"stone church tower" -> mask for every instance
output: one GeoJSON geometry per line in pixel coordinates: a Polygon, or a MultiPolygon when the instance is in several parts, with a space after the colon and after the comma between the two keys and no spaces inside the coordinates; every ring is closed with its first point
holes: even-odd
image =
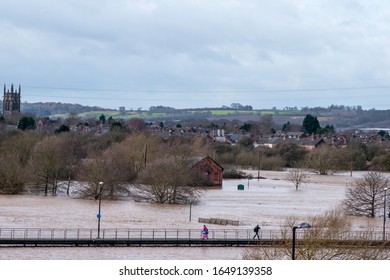
{"type": "Polygon", "coordinates": [[[6,85],[4,83],[3,107],[3,115],[4,117],[8,117],[12,115],[14,113],[20,113],[21,103],[21,87],[20,84],[18,90],[14,89],[14,87],[12,83],[11,85],[11,89],[6,89],[6,85]]]}

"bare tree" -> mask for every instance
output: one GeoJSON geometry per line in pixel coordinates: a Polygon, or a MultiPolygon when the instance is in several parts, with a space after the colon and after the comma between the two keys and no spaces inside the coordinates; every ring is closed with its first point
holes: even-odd
{"type": "Polygon", "coordinates": [[[260,133],[264,135],[268,135],[272,133],[273,125],[274,127],[273,115],[262,115],[260,118],[259,127],[260,125],[260,133]]]}
{"type": "Polygon", "coordinates": [[[321,175],[330,175],[336,173],[341,169],[337,163],[342,160],[338,158],[339,151],[334,148],[326,145],[322,145],[314,150],[310,151],[306,158],[306,167],[313,170],[321,175]]]}
{"type": "Polygon", "coordinates": [[[27,173],[28,169],[23,167],[19,159],[12,153],[8,152],[9,153],[0,154],[0,194],[17,194],[23,191],[27,182],[28,182],[28,178],[27,173]]]}
{"type": "Polygon", "coordinates": [[[346,195],[346,198],[343,202],[345,209],[348,214],[359,216],[364,216],[375,217],[377,213],[380,213],[384,206],[384,196],[385,194],[384,189],[388,186],[389,180],[385,177],[383,173],[376,171],[372,171],[364,174],[362,179],[355,180],[355,183],[348,187],[346,195]]]}
{"type": "Polygon", "coordinates": [[[140,118],[132,118],[127,121],[126,129],[127,127],[128,132],[132,132],[130,133],[144,131],[147,127],[147,126],[144,119],[140,118]]]}
{"type": "Polygon", "coordinates": [[[33,149],[30,163],[33,174],[38,185],[44,185],[44,191],[46,196],[48,192],[49,186],[52,186],[52,194],[56,196],[59,180],[65,178],[64,170],[65,172],[67,166],[71,160],[71,153],[68,152],[66,142],[62,136],[49,136],[36,144],[33,149]]]}
{"type": "Polygon", "coordinates": [[[173,157],[165,157],[157,160],[147,165],[147,167],[140,172],[138,179],[138,184],[134,187],[132,192],[133,196],[136,200],[143,200],[151,202],[160,203],[179,204],[194,200],[199,197],[200,193],[199,188],[191,186],[191,181],[192,173],[189,167],[189,162],[183,158],[173,157]]]}
{"type": "Polygon", "coordinates": [[[163,142],[162,138],[152,134],[142,133],[134,133],[129,136],[121,143],[127,156],[131,157],[134,163],[137,173],[148,164],[146,163],[153,161],[157,158],[161,157],[161,151],[165,151],[163,150],[166,149],[166,145],[163,142]]]}
{"type": "MultiPolygon", "coordinates": [[[[385,243],[381,245],[372,246],[375,241],[370,241],[373,229],[369,228],[364,232],[361,232],[349,246],[345,245],[352,240],[350,236],[352,225],[341,209],[334,209],[323,214],[311,217],[306,220],[313,226],[309,229],[301,230],[299,234],[302,241],[296,248],[296,258],[303,260],[381,260],[390,258],[390,252],[385,243]]],[[[291,259],[292,251],[292,227],[298,223],[292,217],[286,224],[285,228],[281,231],[285,241],[281,247],[274,247],[272,248],[260,246],[246,250],[243,256],[244,259],[291,259]]]]}
{"type": "Polygon", "coordinates": [[[309,181],[309,177],[306,171],[303,170],[298,168],[294,168],[289,171],[286,177],[287,180],[291,182],[295,185],[296,190],[303,184],[307,183],[309,181]]]}
{"type": "Polygon", "coordinates": [[[4,135],[5,139],[1,139],[0,150],[0,193],[14,194],[22,192],[29,181],[31,173],[28,167],[34,145],[43,137],[40,134],[33,131],[11,131],[4,135]]]}
{"type": "Polygon", "coordinates": [[[15,133],[7,136],[7,138],[1,144],[0,149],[0,153],[12,153],[15,158],[19,159],[20,163],[23,167],[27,166],[31,157],[32,151],[35,144],[43,138],[41,134],[34,131],[19,131],[15,133]]]}
{"type": "Polygon", "coordinates": [[[87,184],[85,186],[81,191],[81,195],[84,197],[97,197],[99,190],[99,182],[104,182],[104,188],[101,196],[110,199],[116,199],[119,197],[129,195],[128,185],[135,180],[137,173],[136,163],[126,146],[122,143],[116,143],[106,150],[102,155],[98,155],[85,161],[79,173],[79,179],[87,184]]]}
{"type": "MultiPolygon", "coordinates": [[[[99,192],[99,183],[103,181],[106,186],[107,175],[106,177],[106,164],[104,160],[98,159],[88,159],[83,162],[78,175],[78,179],[83,186],[78,190],[80,196],[84,198],[94,198],[98,196],[99,192]]],[[[104,196],[102,191],[102,197],[104,196]]]]}

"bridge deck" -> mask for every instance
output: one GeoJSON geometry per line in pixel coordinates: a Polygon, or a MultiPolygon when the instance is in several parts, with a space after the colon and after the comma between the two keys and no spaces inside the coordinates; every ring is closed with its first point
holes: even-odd
{"type": "MultiPolygon", "coordinates": [[[[291,243],[291,234],[283,234],[279,231],[262,231],[260,235],[260,240],[256,239],[252,239],[254,232],[248,229],[221,229],[211,230],[209,234],[209,239],[202,239],[200,231],[191,229],[187,230],[183,229],[104,229],[98,232],[94,229],[43,229],[37,228],[19,229],[8,229],[0,228],[0,246],[153,246],[157,247],[170,246],[217,246],[221,247],[226,246],[281,246],[287,243],[291,243]]],[[[333,246],[381,246],[390,247],[390,240],[389,236],[379,233],[351,232],[350,234],[339,239],[328,239],[314,241],[333,246]]],[[[304,231],[300,231],[296,237],[297,244],[305,242],[306,235],[304,231]]]]}
{"type": "MultiPolygon", "coordinates": [[[[164,247],[171,246],[212,246],[216,247],[231,246],[256,246],[254,245],[270,246],[271,242],[270,240],[265,240],[257,241],[259,240],[236,239],[221,239],[223,240],[213,239],[206,240],[198,239],[167,239],[162,239],[64,239],[62,240],[58,239],[54,240],[46,239],[0,239],[0,246],[132,246],[130,247],[139,246],[164,247]]],[[[280,243],[283,241],[277,242],[273,240],[274,243],[280,243]]]]}

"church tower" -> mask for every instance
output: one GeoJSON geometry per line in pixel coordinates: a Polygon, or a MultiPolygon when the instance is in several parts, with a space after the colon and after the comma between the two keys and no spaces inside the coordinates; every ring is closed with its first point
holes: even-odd
{"type": "Polygon", "coordinates": [[[14,113],[20,113],[21,101],[21,87],[20,84],[18,90],[14,89],[14,87],[12,83],[11,85],[11,89],[7,89],[5,83],[4,85],[3,106],[3,116],[5,117],[9,117],[14,113]]]}

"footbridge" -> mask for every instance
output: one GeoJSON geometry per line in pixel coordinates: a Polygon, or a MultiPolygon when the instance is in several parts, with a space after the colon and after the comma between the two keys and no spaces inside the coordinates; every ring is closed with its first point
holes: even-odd
{"type": "MultiPolygon", "coordinates": [[[[284,233],[281,231],[261,231],[259,239],[253,239],[254,233],[252,229],[213,229],[209,230],[208,239],[202,239],[201,230],[197,229],[123,229],[113,228],[97,230],[93,229],[78,228],[74,229],[70,228],[66,229],[54,228],[0,228],[0,246],[55,246],[59,247],[70,246],[152,246],[156,247],[171,246],[278,246],[282,246],[291,243],[291,233],[284,233]]],[[[384,235],[380,232],[363,232],[355,231],[347,234],[343,234],[342,238],[335,237],[323,240],[318,240],[315,242],[328,243],[333,246],[384,246],[390,248],[390,235],[384,235]]],[[[297,233],[296,240],[297,244],[307,242],[308,234],[303,231],[297,233]]]]}

